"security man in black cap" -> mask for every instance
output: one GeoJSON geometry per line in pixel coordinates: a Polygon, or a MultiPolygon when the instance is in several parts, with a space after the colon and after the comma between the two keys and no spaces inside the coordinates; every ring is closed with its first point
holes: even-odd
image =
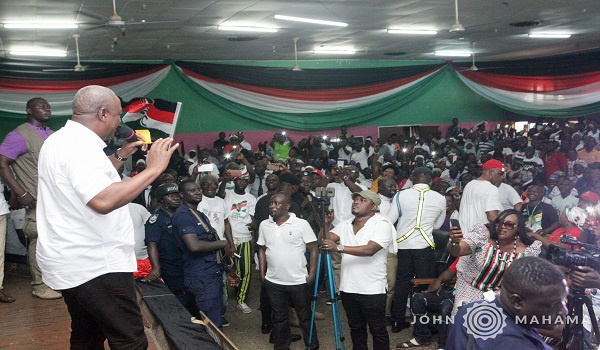
{"type": "Polygon", "coordinates": [[[186,289],[184,285],[184,278],[182,253],[177,244],[176,233],[171,222],[172,217],[181,204],[181,199],[179,195],[178,185],[173,183],[159,185],[156,191],[156,196],[159,206],[145,224],[145,230],[146,234],[145,241],[147,248],[149,257],[152,267],[152,272],[145,277],[142,281],[149,282],[161,278],[172,292],[186,309],[194,316],[200,316],[193,297],[186,289]]]}

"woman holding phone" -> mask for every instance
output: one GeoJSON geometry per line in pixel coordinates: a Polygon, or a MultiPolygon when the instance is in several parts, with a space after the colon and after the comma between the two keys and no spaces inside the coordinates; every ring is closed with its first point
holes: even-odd
{"type": "Polygon", "coordinates": [[[450,232],[450,240],[448,244],[448,252],[454,256],[463,256],[457,266],[457,275],[455,301],[452,315],[456,314],[457,308],[466,303],[482,300],[485,292],[490,291],[497,295],[500,289],[500,285],[504,273],[513,261],[524,256],[538,256],[541,250],[541,243],[528,236],[524,224],[524,219],[520,212],[510,208],[500,213],[494,222],[486,225],[476,225],[464,235],[454,222],[450,232]]]}

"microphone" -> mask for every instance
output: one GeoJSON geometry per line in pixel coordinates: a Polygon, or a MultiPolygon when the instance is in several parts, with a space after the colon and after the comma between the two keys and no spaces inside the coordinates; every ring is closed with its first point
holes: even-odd
{"type": "Polygon", "coordinates": [[[135,134],[135,131],[129,127],[125,125],[119,125],[116,130],[116,136],[126,142],[133,142],[137,141],[137,138],[135,134]]]}

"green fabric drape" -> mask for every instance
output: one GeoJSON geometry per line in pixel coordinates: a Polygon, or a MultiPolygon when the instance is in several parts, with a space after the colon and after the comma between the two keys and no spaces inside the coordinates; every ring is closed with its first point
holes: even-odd
{"type": "Polygon", "coordinates": [[[360,125],[384,116],[409,104],[429,91],[443,80],[446,72],[451,67],[445,67],[422,81],[396,94],[382,99],[372,103],[352,108],[320,113],[313,113],[298,115],[260,110],[244,106],[230,101],[214,94],[199,86],[178,69],[174,69],[182,80],[199,95],[233,114],[263,125],[269,128],[280,128],[309,131],[336,128],[340,125],[360,125]]]}

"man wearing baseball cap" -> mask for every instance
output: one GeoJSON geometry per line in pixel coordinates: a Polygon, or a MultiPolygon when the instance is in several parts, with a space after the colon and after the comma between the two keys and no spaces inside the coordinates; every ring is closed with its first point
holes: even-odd
{"type": "MultiPolygon", "coordinates": [[[[322,241],[321,249],[342,253],[341,268],[341,280],[340,287],[342,303],[346,312],[351,334],[354,349],[367,349],[367,323],[373,338],[373,349],[389,349],[389,335],[387,331],[385,318],[386,296],[386,273],[387,251],[393,243],[394,228],[391,222],[384,216],[376,213],[381,200],[377,194],[367,189],[352,195],[353,201],[351,209],[353,217],[337,224],[331,231],[328,238],[322,241]]],[[[331,224],[334,215],[333,211],[326,216],[326,225],[331,224]]]]}
{"type": "Polygon", "coordinates": [[[464,189],[461,201],[461,206],[459,214],[459,222],[464,233],[468,235],[470,229],[477,224],[486,224],[494,221],[503,207],[501,203],[498,187],[504,178],[506,172],[506,168],[503,163],[495,159],[491,159],[483,164],[482,169],[482,175],[478,178],[468,183],[464,189]]]}
{"type": "Polygon", "coordinates": [[[149,282],[161,277],[169,289],[178,299],[185,308],[193,315],[198,315],[198,311],[192,295],[187,292],[184,285],[183,262],[182,253],[178,248],[177,244],[176,233],[171,222],[172,217],[181,203],[177,184],[173,183],[167,183],[159,186],[156,191],[156,196],[159,206],[145,224],[145,240],[152,269],[151,273],[146,276],[142,281],[149,282]]]}

